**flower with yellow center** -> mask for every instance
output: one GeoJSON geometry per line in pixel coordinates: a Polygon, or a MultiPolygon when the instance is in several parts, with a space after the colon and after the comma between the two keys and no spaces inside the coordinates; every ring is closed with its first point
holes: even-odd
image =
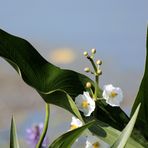
{"type": "Polygon", "coordinates": [[[106,143],[97,137],[93,135],[89,135],[88,137],[87,135],[86,144],[85,148],[109,148],[110,146],[106,143]]]}
{"type": "Polygon", "coordinates": [[[85,116],[90,116],[91,114],[95,109],[95,102],[93,98],[91,98],[88,92],[84,92],[83,95],[81,94],[76,97],[75,100],[76,105],[80,111],[84,113],[85,116]]]}
{"type": "Polygon", "coordinates": [[[73,116],[72,119],[71,123],[70,128],[69,130],[73,130],[77,128],[82,126],[83,125],[81,121],[77,118],[73,116]]]}
{"type": "Polygon", "coordinates": [[[112,106],[120,106],[120,102],[121,103],[123,99],[123,95],[122,91],[119,87],[115,87],[111,84],[107,85],[105,85],[104,88],[102,96],[103,96],[103,98],[107,101],[105,102],[112,106]]]}

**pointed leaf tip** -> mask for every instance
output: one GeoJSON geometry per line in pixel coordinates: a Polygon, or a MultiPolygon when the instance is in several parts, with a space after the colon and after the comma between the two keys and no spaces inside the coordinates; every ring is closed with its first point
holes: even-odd
{"type": "Polygon", "coordinates": [[[15,121],[13,116],[12,114],[11,123],[10,136],[10,148],[19,148],[18,138],[17,135],[15,121]]]}
{"type": "Polygon", "coordinates": [[[129,122],[122,132],[121,134],[112,146],[111,148],[124,148],[128,140],[129,139],[135,124],[139,111],[141,104],[142,103],[140,103],[137,108],[129,122]]]}

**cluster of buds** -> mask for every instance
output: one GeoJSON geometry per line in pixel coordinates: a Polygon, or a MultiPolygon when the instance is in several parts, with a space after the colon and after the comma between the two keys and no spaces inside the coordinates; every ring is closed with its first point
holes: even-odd
{"type": "Polygon", "coordinates": [[[95,48],[91,49],[91,55],[87,54],[89,53],[85,51],[84,53],[83,53],[86,58],[89,59],[94,69],[94,71],[91,71],[89,67],[87,67],[83,70],[88,73],[89,71],[92,75],[93,74],[98,76],[102,74],[102,72],[100,68],[100,67],[102,63],[102,61],[100,60],[96,60],[98,61],[94,62],[94,56],[96,52],[96,49],[95,48]]]}
{"type": "Polygon", "coordinates": [[[90,57],[87,51],[86,51],[83,53],[86,58],[87,56],[88,60],[90,58],[94,58],[94,54],[96,53],[96,49],[94,48],[92,49],[91,50],[91,55],[90,57]]]}
{"type": "Polygon", "coordinates": [[[95,77],[95,89],[94,93],[93,90],[91,88],[91,83],[89,82],[86,83],[86,88],[89,89],[90,94],[95,101],[97,98],[97,93],[99,89],[98,82],[99,84],[99,77],[102,73],[102,71],[100,67],[101,67],[102,61],[100,60],[95,61],[94,58],[96,57],[94,57],[96,53],[96,49],[94,48],[92,49],[91,50],[91,55],[87,54],[89,53],[85,51],[83,54],[84,54],[84,55],[90,62],[92,64],[93,70],[92,70],[88,67],[87,66],[84,70],[85,72],[93,74],[95,77]]]}

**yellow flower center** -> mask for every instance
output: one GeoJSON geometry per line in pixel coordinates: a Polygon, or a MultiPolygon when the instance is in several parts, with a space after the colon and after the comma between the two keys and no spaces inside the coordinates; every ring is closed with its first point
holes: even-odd
{"type": "Polygon", "coordinates": [[[94,144],[93,142],[93,148],[99,148],[100,146],[99,142],[95,142],[94,144]]]}
{"type": "Polygon", "coordinates": [[[78,126],[74,124],[70,126],[70,130],[74,130],[74,129],[78,128],[78,126]]]}
{"type": "Polygon", "coordinates": [[[82,102],[81,106],[84,108],[88,108],[89,104],[86,100],[82,102]]]}
{"type": "Polygon", "coordinates": [[[118,95],[115,91],[113,91],[110,93],[110,97],[114,98],[115,97],[118,95]]]}

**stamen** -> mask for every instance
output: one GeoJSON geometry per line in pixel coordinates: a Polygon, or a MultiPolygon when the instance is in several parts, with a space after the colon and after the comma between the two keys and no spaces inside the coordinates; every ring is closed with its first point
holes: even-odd
{"type": "Polygon", "coordinates": [[[88,108],[89,104],[87,101],[83,101],[81,105],[82,105],[83,108],[88,108]]]}
{"type": "Polygon", "coordinates": [[[78,126],[74,124],[70,126],[70,130],[74,130],[74,129],[78,128],[78,126]]]}
{"type": "Polygon", "coordinates": [[[114,91],[112,91],[110,95],[112,98],[113,98],[119,94],[114,91]]]}
{"type": "Polygon", "coordinates": [[[95,142],[93,145],[93,148],[99,148],[100,146],[99,142],[95,142]]]}

